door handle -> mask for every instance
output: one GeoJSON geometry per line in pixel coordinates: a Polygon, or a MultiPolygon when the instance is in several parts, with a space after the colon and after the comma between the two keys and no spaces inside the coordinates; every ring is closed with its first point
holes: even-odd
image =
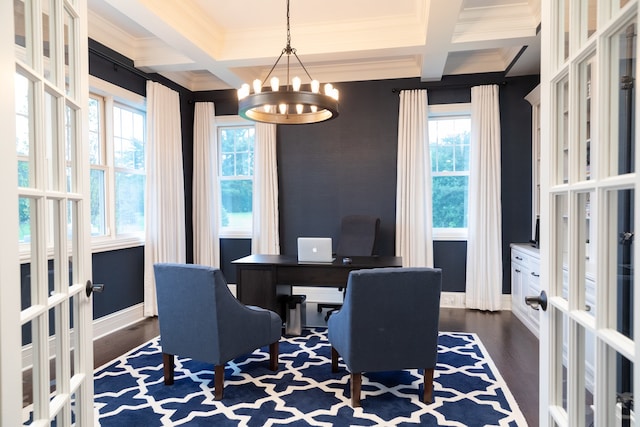
{"type": "Polygon", "coordinates": [[[87,280],[85,288],[86,293],[87,297],[91,296],[92,292],[102,293],[104,290],[104,284],[92,284],[91,280],[87,280]]]}
{"type": "Polygon", "coordinates": [[[546,293],[543,289],[539,296],[525,296],[525,303],[535,310],[539,310],[540,307],[544,312],[547,308],[547,297],[546,293]]]}

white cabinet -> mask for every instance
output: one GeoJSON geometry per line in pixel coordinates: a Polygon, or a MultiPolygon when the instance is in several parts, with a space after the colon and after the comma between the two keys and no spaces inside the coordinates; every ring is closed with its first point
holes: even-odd
{"type": "Polygon", "coordinates": [[[539,273],[540,274],[539,250],[528,243],[521,244],[511,244],[511,261],[512,311],[532,332],[539,338],[539,312],[526,305],[525,300],[525,296],[538,296],[540,293],[539,273]]]}

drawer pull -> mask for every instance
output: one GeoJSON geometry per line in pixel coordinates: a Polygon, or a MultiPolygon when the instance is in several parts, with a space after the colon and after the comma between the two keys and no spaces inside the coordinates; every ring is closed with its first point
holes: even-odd
{"type": "Polygon", "coordinates": [[[534,272],[531,272],[531,275],[535,277],[540,277],[540,275],[534,272]]]}
{"type": "Polygon", "coordinates": [[[521,261],[524,259],[518,256],[515,256],[515,260],[516,259],[520,261],[521,261]]]}

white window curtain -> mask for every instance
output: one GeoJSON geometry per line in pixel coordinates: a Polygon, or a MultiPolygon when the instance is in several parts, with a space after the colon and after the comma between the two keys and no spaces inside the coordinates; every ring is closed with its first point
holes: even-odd
{"type": "Polygon", "coordinates": [[[178,93],[155,82],[147,81],[147,142],[146,165],[146,192],[145,215],[146,236],[144,254],[144,316],[157,316],[157,304],[153,265],[159,262],[171,262],[182,263],[186,262],[184,191],[181,120],[178,93]]]}
{"type": "Polygon", "coordinates": [[[253,221],[252,244],[252,254],[280,254],[279,233],[278,184],[276,148],[276,124],[256,123],[255,128],[254,154],[253,203],[252,211],[253,221]]]}
{"type": "Polygon", "coordinates": [[[431,171],[428,144],[428,103],[426,90],[406,90],[400,92],[400,101],[398,127],[397,192],[396,209],[396,255],[402,257],[402,264],[406,267],[433,267],[432,195],[431,171]]]}
{"type": "Polygon", "coordinates": [[[474,86],[471,90],[472,111],[469,192],[468,213],[469,211],[467,254],[466,287],[466,307],[470,308],[491,311],[501,310],[502,286],[502,243],[501,220],[501,142],[498,85],[474,86]]]}
{"type": "Polygon", "coordinates": [[[193,227],[194,263],[208,266],[219,267],[220,246],[218,229],[220,192],[218,178],[217,143],[217,133],[215,127],[215,107],[213,103],[207,102],[196,102],[195,107],[194,119],[193,180],[193,227]]]}

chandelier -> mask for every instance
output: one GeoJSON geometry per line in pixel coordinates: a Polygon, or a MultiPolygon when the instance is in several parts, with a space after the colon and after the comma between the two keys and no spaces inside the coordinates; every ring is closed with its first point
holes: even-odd
{"type": "Polygon", "coordinates": [[[243,84],[238,91],[238,101],[239,115],[246,119],[260,122],[280,124],[302,124],[315,123],[336,118],[338,114],[338,102],[339,92],[329,83],[325,84],[323,94],[320,90],[320,83],[312,78],[306,68],[298,57],[295,49],[291,47],[289,0],[287,0],[287,42],[285,47],[264,80],[257,79],[253,81],[253,94],[248,83],[243,84]],[[307,86],[307,90],[303,90],[302,82],[300,78],[296,76],[290,79],[290,63],[291,55],[293,55],[306,74],[310,82],[307,86]],[[284,55],[287,59],[286,80],[281,89],[278,77],[271,75],[284,55]],[[269,87],[265,86],[269,81],[269,87]]]}

